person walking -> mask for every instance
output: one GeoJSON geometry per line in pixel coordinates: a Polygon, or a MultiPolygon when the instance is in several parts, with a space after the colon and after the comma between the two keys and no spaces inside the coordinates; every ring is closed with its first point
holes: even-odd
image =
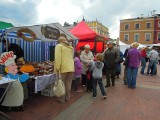
{"type": "Polygon", "coordinates": [[[124,60],[123,59],[124,55],[123,54],[119,49],[118,52],[119,50],[120,59],[118,63],[116,65],[116,78],[119,78],[119,76],[121,73],[121,62],[122,64],[124,60]]]}
{"type": "Polygon", "coordinates": [[[146,64],[147,60],[146,62],[147,58],[147,53],[148,47],[146,47],[142,49],[141,52],[141,66],[142,64],[141,72],[139,73],[144,74],[145,68],[146,68],[146,64]]]}
{"type": "Polygon", "coordinates": [[[140,44],[136,42],[132,44],[132,48],[129,50],[127,55],[129,60],[129,62],[127,70],[127,80],[128,88],[133,88],[133,90],[136,86],[136,79],[138,71],[138,66],[139,68],[141,58],[141,54],[139,50],[137,49],[139,45],[140,44]]]}
{"type": "Polygon", "coordinates": [[[91,51],[90,52],[90,47],[87,43],[87,45],[85,45],[85,50],[81,52],[80,59],[82,63],[82,85],[85,86],[87,85],[87,75],[86,74],[87,66],[89,62],[90,61],[94,59],[94,57],[91,51]]]}
{"type": "Polygon", "coordinates": [[[96,90],[97,84],[98,82],[99,86],[99,87],[101,91],[101,95],[102,94],[104,99],[106,99],[107,95],[106,97],[106,92],[105,92],[102,80],[102,70],[104,66],[104,63],[102,62],[103,58],[102,54],[98,53],[96,56],[96,61],[93,61],[91,64],[91,68],[93,71],[92,75],[93,77],[93,83],[92,81],[93,85],[93,97],[96,98],[97,94],[97,88],[96,90]]]}
{"type": "Polygon", "coordinates": [[[74,73],[74,68],[73,51],[73,47],[68,43],[66,38],[62,36],[60,38],[59,36],[58,42],[59,40],[59,44],[55,47],[55,53],[54,70],[57,73],[61,72],[60,73],[62,77],[62,81],[64,82],[66,93],[65,91],[65,96],[64,96],[57,98],[58,101],[64,103],[62,102],[69,101],[70,99],[70,95],[71,85],[74,73]]]}
{"type": "MultiPolygon", "coordinates": [[[[123,79],[124,81],[124,85],[127,85],[127,71],[128,65],[125,65],[123,62],[124,68],[124,75],[123,79]]],[[[126,49],[124,54],[124,58],[127,59],[127,56],[129,49],[133,48],[130,46],[130,47],[126,49]]]]}
{"type": "Polygon", "coordinates": [[[154,49],[156,48],[152,48],[152,49],[148,56],[150,61],[149,60],[148,70],[147,68],[147,73],[148,75],[151,69],[152,66],[153,68],[152,69],[151,76],[155,75],[157,63],[158,63],[158,59],[159,53],[154,49]]]}
{"type": "Polygon", "coordinates": [[[105,87],[110,87],[110,79],[111,77],[112,85],[113,86],[115,86],[115,79],[116,65],[119,61],[120,58],[118,50],[115,48],[114,49],[113,43],[114,42],[110,41],[106,44],[108,45],[108,49],[105,51],[104,56],[104,60],[106,67],[106,81],[107,83],[105,87]]]}

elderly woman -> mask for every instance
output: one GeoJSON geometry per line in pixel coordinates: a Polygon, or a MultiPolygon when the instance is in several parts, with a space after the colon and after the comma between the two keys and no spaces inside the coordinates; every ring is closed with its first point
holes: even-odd
{"type": "Polygon", "coordinates": [[[87,70],[87,66],[90,61],[94,59],[94,57],[91,51],[90,52],[90,47],[87,43],[87,45],[85,45],[85,50],[81,52],[80,59],[82,62],[83,67],[82,68],[82,85],[85,86],[87,81],[86,82],[87,78],[86,71],[87,70]]]}
{"type": "Polygon", "coordinates": [[[70,95],[71,85],[73,77],[74,72],[74,68],[73,51],[73,47],[68,43],[66,38],[62,36],[58,39],[59,44],[55,47],[55,60],[54,69],[56,73],[59,72],[61,73],[62,79],[64,83],[66,91],[66,92],[65,96],[63,96],[59,98],[56,99],[61,102],[69,101],[70,99],[70,95]]]}
{"type": "Polygon", "coordinates": [[[129,50],[128,51],[127,57],[129,60],[129,62],[127,70],[127,80],[128,88],[133,88],[133,90],[136,86],[136,79],[138,71],[138,66],[139,68],[141,58],[141,54],[139,50],[137,49],[139,45],[140,44],[136,42],[132,44],[132,48],[129,50]]]}

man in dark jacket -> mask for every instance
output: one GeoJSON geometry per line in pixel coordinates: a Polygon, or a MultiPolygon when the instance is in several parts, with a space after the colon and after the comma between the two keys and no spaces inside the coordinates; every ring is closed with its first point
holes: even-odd
{"type": "Polygon", "coordinates": [[[104,58],[105,63],[106,67],[106,75],[107,85],[104,87],[110,87],[110,77],[111,75],[112,86],[115,86],[115,78],[116,66],[116,62],[117,64],[120,58],[118,50],[115,48],[114,49],[113,43],[114,42],[110,41],[106,44],[108,45],[108,49],[105,51],[104,58]]]}

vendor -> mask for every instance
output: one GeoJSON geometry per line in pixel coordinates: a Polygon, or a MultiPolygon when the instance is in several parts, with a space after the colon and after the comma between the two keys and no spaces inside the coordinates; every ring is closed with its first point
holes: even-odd
{"type": "Polygon", "coordinates": [[[3,52],[7,52],[6,47],[7,44],[8,46],[8,51],[13,51],[16,56],[15,62],[17,63],[18,58],[20,62],[21,60],[19,59],[22,59],[23,61],[24,57],[24,52],[22,48],[18,45],[14,43],[9,43],[8,39],[7,42],[4,38],[2,41],[2,42],[4,46],[4,48],[3,52]]]}
{"type": "Polygon", "coordinates": [[[21,107],[23,106],[23,102],[24,98],[23,88],[20,82],[24,82],[28,80],[29,79],[29,75],[28,74],[23,72],[23,74],[19,76],[17,73],[18,72],[17,67],[15,61],[16,55],[11,51],[9,52],[5,52],[1,54],[0,60],[0,64],[5,65],[5,70],[7,73],[6,78],[12,79],[17,81],[12,82],[12,83],[7,91],[3,102],[2,101],[2,106],[13,108],[11,107],[21,107]]]}

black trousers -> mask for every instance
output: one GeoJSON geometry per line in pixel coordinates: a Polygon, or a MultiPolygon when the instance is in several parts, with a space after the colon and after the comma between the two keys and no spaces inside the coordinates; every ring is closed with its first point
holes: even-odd
{"type": "Polygon", "coordinates": [[[111,78],[112,84],[115,84],[115,79],[116,67],[112,67],[114,68],[106,68],[106,79],[107,85],[110,85],[110,80],[111,78]]]}
{"type": "Polygon", "coordinates": [[[87,79],[87,90],[92,90],[93,88],[93,82],[92,84],[93,79],[92,74],[92,70],[90,74],[90,79],[87,79]]]}
{"type": "Polygon", "coordinates": [[[87,83],[87,75],[83,74],[82,75],[82,85],[86,85],[87,83]]]}

